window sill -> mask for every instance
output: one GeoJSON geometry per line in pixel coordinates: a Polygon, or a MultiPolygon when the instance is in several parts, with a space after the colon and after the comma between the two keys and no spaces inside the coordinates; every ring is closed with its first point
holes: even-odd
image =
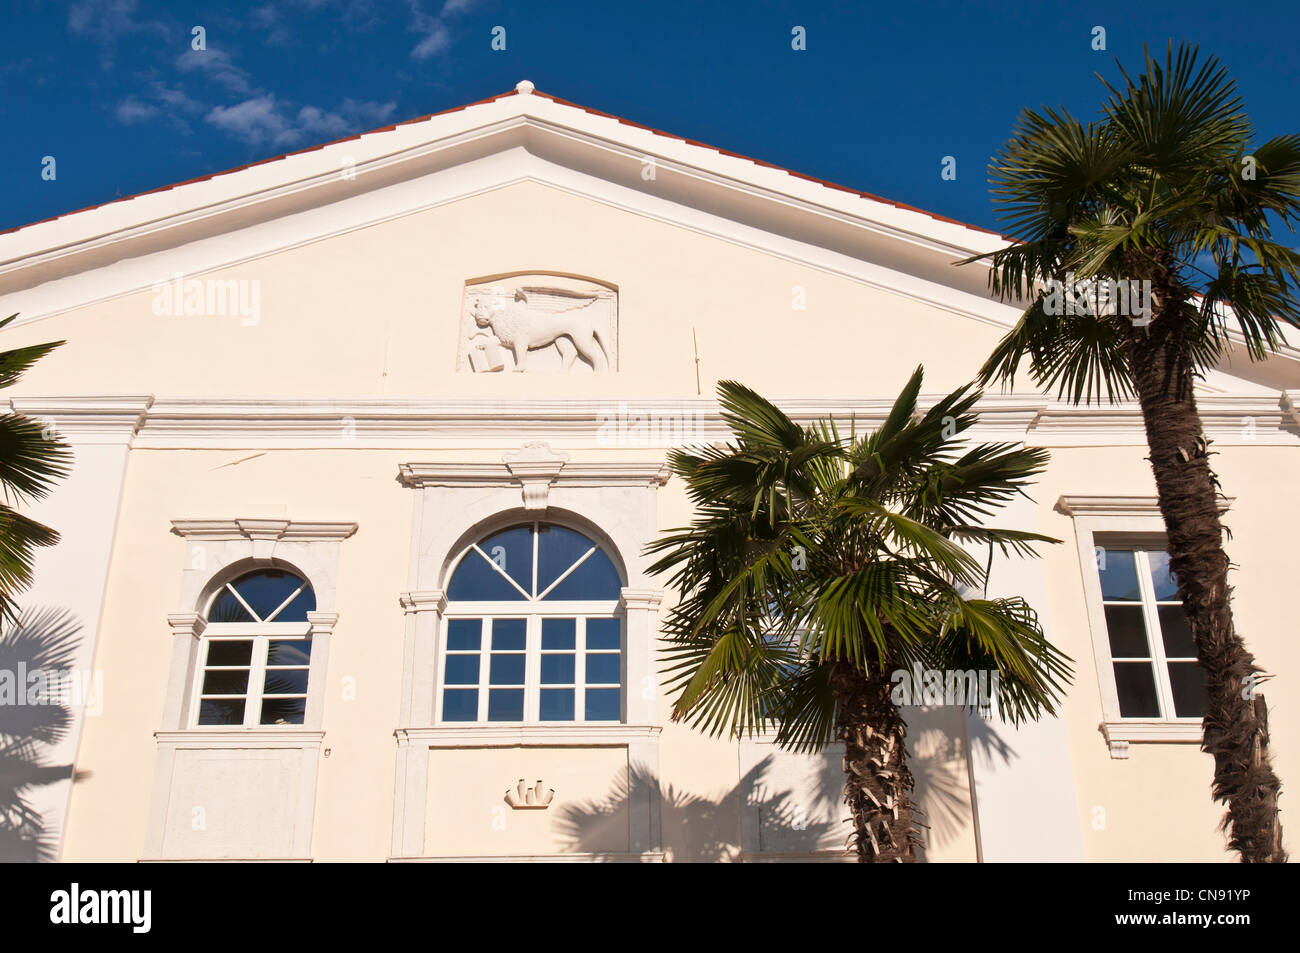
{"type": "Polygon", "coordinates": [[[447,727],[398,729],[395,733],[400,745],[426,746],[432,748],[580,745],[623,745],[632,743],[657,741],[662,728],[655,726],[611,723],[607,724],[544,725],[493,725],[483,724],[447,727]]]}
{"type": "Polygon", "coordinates": [[[1152,719],[1132,719],[1128,720],[1103,722],[1099,728],[1109,747],[1112,759],[1128,759],[1130,743],[1199,743],[1202,739],[1202,726],[1200,721],[1172,721],[1152,719]]]}
{"type": "Polygon", "coordinates": [[[273,748],[320,746],[324,735],[324,731],[304,729],[299,727],[247,727],[220,728],[204,727],[178,730],[156,731],[154,735],[160,745],[191,748],[202,747],[217,747],[240,748],[246,747],[273,748]]]}

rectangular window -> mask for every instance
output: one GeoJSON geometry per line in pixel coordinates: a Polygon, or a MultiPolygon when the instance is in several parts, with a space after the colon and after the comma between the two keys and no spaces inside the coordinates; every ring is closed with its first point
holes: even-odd
{"type": "Polygon", "coordinates": [[[258,635],[242,637],[209,636],[203,639],[202,672],[199,679],[195,723],[199,726],[247,726],[300,725],[304,724],[311,653],[311,634],[287,633],[283,635],[258,635]]]}
{"type": "Polygon", "coordinates": [[[621,619],[611,617],[534,615],[526,617],[447,618],[441,664],[442,680],[441,723],[527,723],[620,722],[623,716],[623,663],[621,619]]]}
{"type": "Polygon", "coordinates": [[[1170,569],[1167,552],[1155,547],[1110,547],[1099,543],[1096,548],[1096,561],[1113,676],[1121,719],[1200,719],[1204,713],[1206,702],[1204,674],[1196,658],[1192,636],[1179,599],[1176,579],[1170,569]]]}

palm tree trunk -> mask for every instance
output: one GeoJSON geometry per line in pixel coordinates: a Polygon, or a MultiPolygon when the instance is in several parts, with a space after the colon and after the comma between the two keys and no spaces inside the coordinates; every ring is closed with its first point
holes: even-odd
{"type": "Polygon", "coordinates": [[[851,662],[836,661],[831,672],[831,685],[837,701],[836,734],[844,743],[845,800],[850,809],[854,826],[853,842],[860,862],[915,862],[920,839],[916,826],[917,811],[910,796],[915,783],[906,762],[905,723],[890,696],[892,687],[887,671],[869,676],[851,662]]]}
{"type": "Polygon", "coordinates": [[[1142,411],[1162,516],[1166,527],[1170,565],[1177,578],[1186,617],[1194,636],[1198,659],[1206,674],[1208,702],[1204,717],[1202,749],[1215,757],[1213,796],[1229,805],[1222,827],[1229,832],[1229,849],[1238,851],[1245,862],[1285,862],[1277,802],[1280,784],[1272,766],[1268,748],[1267,713],[1264,699],[1253,691],[1259,669],[1233,625],[1228,578],[1229,561],[1222,544],[1223,534],[1217,502],[1218,483],[1209,466],[1202,428],[1192,390],[1193,377],[1186,318],[1180,313],[1187,296],[1167,268],[1153,282],[1157,306],[1148,328],[1134,327],[1126,337],[1130,368],[1142,411]]]}

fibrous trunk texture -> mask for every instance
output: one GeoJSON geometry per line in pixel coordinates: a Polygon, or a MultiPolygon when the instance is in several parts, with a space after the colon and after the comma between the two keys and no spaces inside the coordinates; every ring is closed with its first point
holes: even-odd
{"type": "Polygon", "coordinates": [[[1208,702],[1203,722],[1203,749],[1215,758],[1213,795],[1229,807],[1222,826],[1229,834],[1229,848],[1238,851],[1245,862],[1285,862],[1278,810],[1279,781],[1272,767],[1268,747],[1267,712],[1263,697],[1255,691],[1259,669],[1233,625],[1228,578],[1229,561],[1223,547],[1223,529],[1219,517],[1217,480],[1210,468],[1206,445],[1192,389],[1193,369],[1189,345],[1189,320],[1181,311],[1188,296],[1174,280],[1169,269],[1161,268],[1152,284],[1156,299],[1155,315],[1147,328],[1134,327],[1127,336],[1128,357],[1143,416],[1160,506],[1166,528],[1169,556],[1207,684],[1208,702]]]}
{"type": "Polygon", "coordinates": [[[830,679],[837,700],[836,735],[844,742],[845,800],[850,808],[854,829],[851,841],[860,862],[916,862],[920,838],[917,828],[917,811],[910,796],[915,783],[906,763],[905,724],[890,696],[892,687],[887,671],[868,675],[851,662],[835,662],[830,679]]]}

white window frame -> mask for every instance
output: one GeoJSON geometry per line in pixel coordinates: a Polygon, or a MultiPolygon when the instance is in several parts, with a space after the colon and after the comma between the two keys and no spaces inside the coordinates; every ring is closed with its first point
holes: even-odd
{"type": "MultiPolygon", "coordinates": [[[[1125,718],[1121,716],[1096,558],[1097,547],[1120,549],[1163,549],[1167,546],[1165,528],[1156,497],[1137,497],[1065,495],[1058,500],[1057,509],[1074,518],[1079,562],[1094,653],[1103,718],[1100,729],[1114,759],[1130,758],[1130,744],[1161,743],[1193,744],[1202,741],[1201,718],[1125,718]]],[[[1171,705],[1161,710],[1173,711],[1167,669],[1162,664],[1157,671],[1157,692],[1163,707],[1167,696],[1171,705]]],[[[1153,628],[1144,597],[1144,617],[1148,622],[1148,640],[1154,642],[1150,632],[1160,633],[1157,619],[1153,628]]],[[[1139,571],[1139,584],[1144,594],[1150,593],[1151,578],[1148,570],[1144,579],[1139,571]]],[[[1220,500],[1221,512],[1227,510],[1234,500],[1220,500]]],[[[1164,658],[1163,642],[1150,648],[1164,658]]]]}
{"type": "MultiPolygon", "coordinates": [[[[274,730],[301,729],[305,726],[306,712],[312,683],[311,666],[275,666],[281,668],[308,671],[308,689],[301,694],[271,696],[276,699],[302,698],[304,708],[304,722],[286,725],[262,724],[260,720],[265,697],[265,680],[270,641],[277,639],[311,640],[312,626],[309,621],[280,623],[272,620],[306,589],[311,588],[310,582],[295,572],[302,584],[272,612],[269,621],[208,623],[200,638],[190,699],[189,728],[215,731],[228,730],[239,731],[251,728],[274,730]],[[247,690],[241,695],[203,694],[203,685],[209,668],[207,661],[211,645],[218,641],[252,641],[247,690]],[[243,699],[245,704],[242,724],[204,724],[199,721],[204,698],[217,699],[243,699]]],[[[242,577],[263,570],[253,569],[229,580],[210,595],[204,613],[205,618],[223,593],[230,592],[249,614],[258,619],[257,614],[232,585],[242,577]]],[[[217,670],[242,670],[244,666],[218,666],[217,670]]]]}
{"type": "MultiPolygon", "coordinates": [[[[1166,552],[1166,540],[1132,541],[1100,534],[1094,536],[1095,552],[1129,552],[1133,554],[1139,590],[1139,601],[1103,599],[1102,614],[1105,625],[1105,607],[1109,605],[1136,605],[1141,607],[1149,653],[1148,658],[1126,657],[1117,660],[1123,662],[1145,662],[1154,667],[1156,701],[1161,714],[1155,720],[1172,723],[1189,723],[1199,726],[1203,716],[1177,717],[1172,686],[1167,666],[1169,662],[1195,661],[1194,657],[1181,657],[1171,658],[1167,656],[1158,611],[1160,606],[1176,605],[1181,607],[1181,600],[1157,601],[1153,585],[1154,577],[1149,556],[1153,552],[1166,552]]],[[[1126,722],[1138,722],[1152,719],[1139,717],[1125,717],[1121,715],[1120,720],[1126,722]]],[[[1107,630],[1107,655],[1112,667],[1115,660],[1110,654],[1109,628],[1107,630]]],[[[1093,567],[1095,572],[1100,573],[1098,561],[1094,558],[1093,567]]],[[[1118,689],[1116,685],[1116,710],[1118,713],[1118,689]]],[[[1110,670],[1112,683],[1114,683],[1113,666],[1110,670]]]]}
{"type": "MultiPolygon", "coordinates": [[[[436,658],[438,691],[434,701],[434,725],[441,727],[460,727],[518,725],[621,725],[627,723],[627,657],[628,627],[620,599],[547,601],[544,597],[601,548],[593,540],[590,548],[534,598],[480,548],[480,543],[508,527],[500,527],[466,547],[450,569],[447,578],[452,580],[465,559],[476,552],[525,598],[506,601],[449,601],[442,614],[436,658]],[[525,619],[525,662],[523,719],[519,721],[487,721],[489,699],[492,619],[525,619]],[[574,719],[561,721],[540,719],[542,618],[575,618],[574,719]],[[586,620],[593,618],[613,619],[619,622],[619,684],[585,682],[586,645],[586,620]],[[476,721],[446,720],[443,716],[445,691],[470,689],[470,685],[449,685],[446,681],[446,662],[448,655],[475,654],[479,657],[478,710],[476,721]],[[588,688],[616,688],[620,691],[620,707],[618,720],[587,720],[585,716],[585,693],[588,688]],[[456,619],[482,619],[478,652],[448,649],[449,624],[456,619]]],[[[548,521],[535,520],[516,525],[532,526],[531,591],[538,591],[539,541],[538,525],[548,521]]],[[[613,650],[591,650],[603,654],[614,654],[613,650]]]]}

